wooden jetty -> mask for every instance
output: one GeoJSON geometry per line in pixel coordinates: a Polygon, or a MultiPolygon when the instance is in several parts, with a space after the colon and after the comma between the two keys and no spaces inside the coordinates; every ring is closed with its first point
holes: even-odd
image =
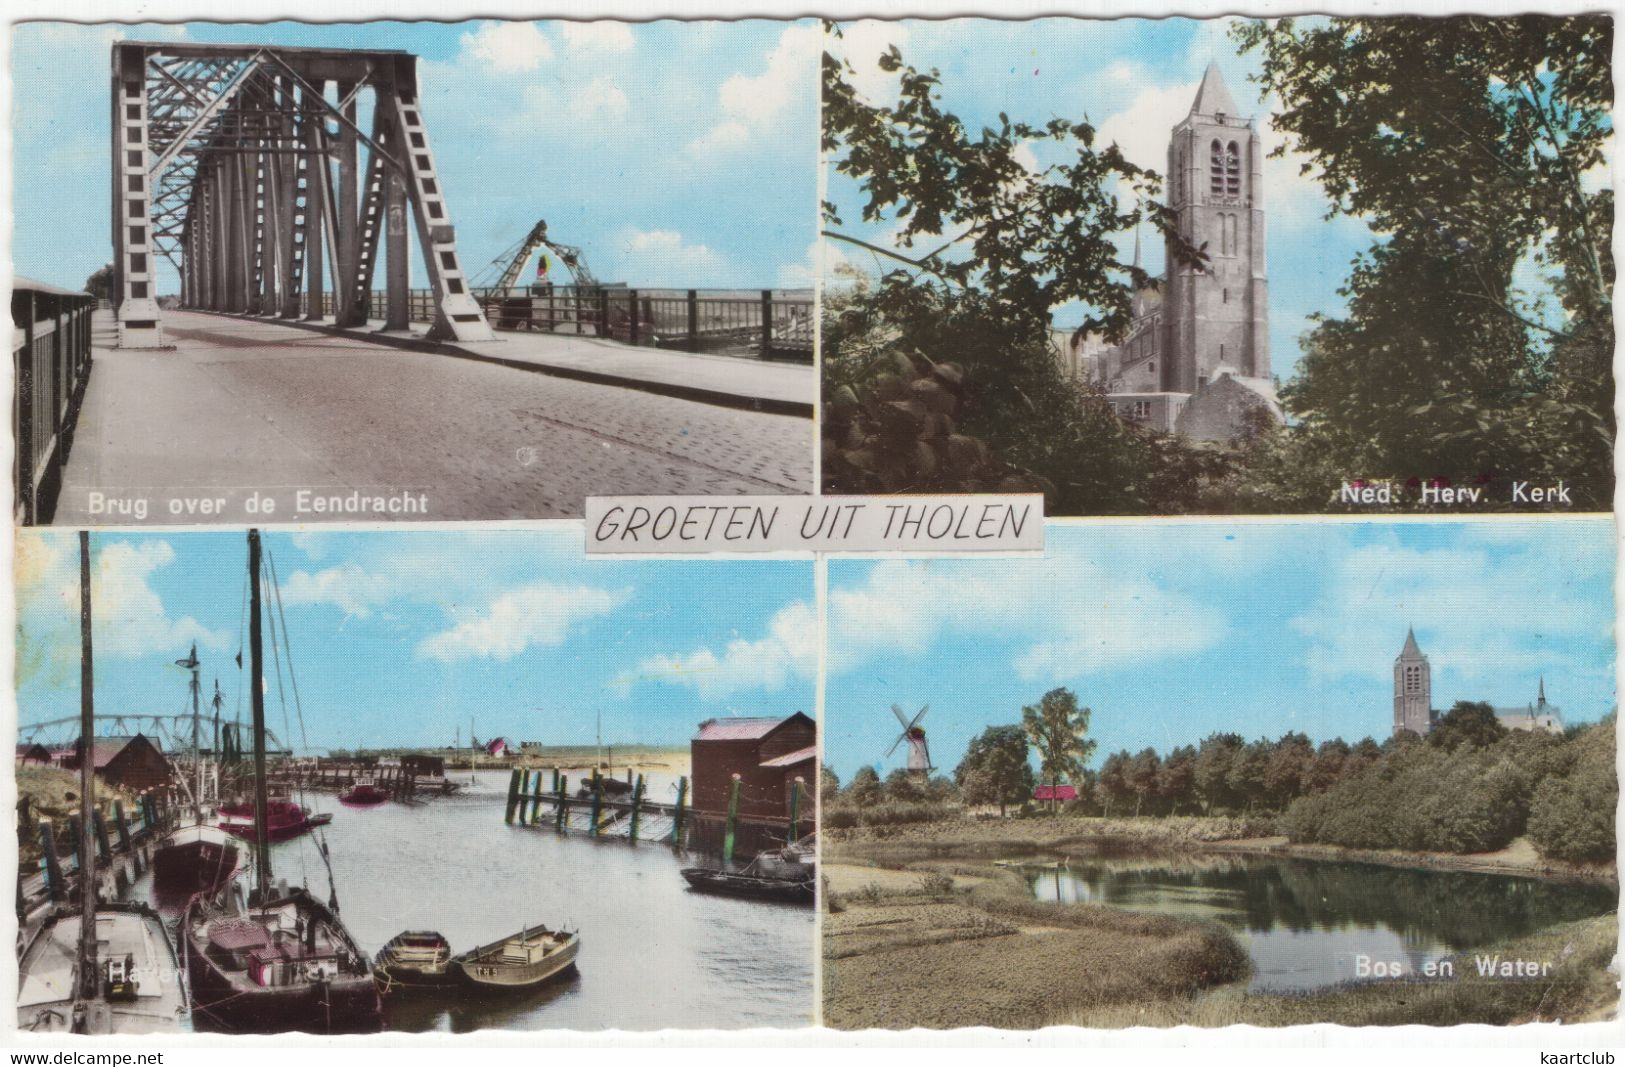
{"type": "Polygon", "coordinates": [[[362,780],[369,782],[396,800],[411,800],[450,794],[461,786],[446,778],[443,768],[426,773],[403,763],[318,758],[287,761],[271,775],[271,789],[289,792],[301,788],[344,792],[362,780]]]}
{"type": "Polygon", "coordinates": [[[786,818],[744,815],[737,812],[739,781],[735,780],[727,813],[696,811],[689,803],[689,777],[679,776],[675,803],[649,799],[644,775],[628,775],[631,790],[614,793],[605,788],[606,779],[595,771],[585,779],[583,791],[571,793],[570,779],[557,768],[529,770],[516,767],[511,775],[505,814],[506,823],[634,843],[661,843],[684,849],[698,849],[719,854],[725,866],[768,849],[780,848],[797,836],[795,829],[812,807],[800,783],[795,786],[786,818]]]}
{"type": "MultiPolygon", "coordinates": [[[[176,810],[168,803],[166,790],[152,790],[138,796],[133,811],[126,812],[122,800],[113,801],[111,819],[97,811],[93,831],[97,857],[93,868],[102,899],[116,900],[150,867],[156,848],[175,823],[176,810]]],[[[29,939],[57,904],[72,900],[78,891],[81,863],[77,854],[80,837],[78,817],[69,817],[66,849],[62,847],[62,835],[52,819],[40,817],[32,828],[42,852],[37,862],[23,861],[18,870],[17,911],[20,938],[29,939]]]]}

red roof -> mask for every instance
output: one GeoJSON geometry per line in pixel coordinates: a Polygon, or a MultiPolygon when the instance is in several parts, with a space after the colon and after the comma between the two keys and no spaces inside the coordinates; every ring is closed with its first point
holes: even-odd
{"type": "Polygon", "coordinates": [[[787,719],[777,717],[735,717],[706,720],[700,724],[696,740],[708,741],[753,740],[765,737],[787,719]]]}
{"type": "Polygon", "coordinates": [[[810,762],[816,758],[816,746],[808,746],[803,748],[761,763],[760,766],[766,768],[788,768],[804,762],[810,762]]]}
{"type": "Polygon", "coordinates": [[[1073,800],[1077,799],[1077,792],[1075,786],[1069,784],[1056,786],[1044,785],[1038,786],[1034,792],[1034,799],[1039,801],[1052,800],[1058,800],[1062,801],[1073,800]]]}

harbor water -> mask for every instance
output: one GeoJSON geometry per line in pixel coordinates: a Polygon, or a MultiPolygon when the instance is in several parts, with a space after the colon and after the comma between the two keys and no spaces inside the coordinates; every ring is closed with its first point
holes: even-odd
{"type": "MultiPolygon", "coordinates": [[[[503,820],[509,774],[484,771],[452,775],[465,785],[458,793],[409,805],[393,802],[366,808],[346,808],[329,793],[306,793],[304,804],[335,816],[325,829],[342,918],[361,947],[371,955],[402,930],[437,930],[460,952],[509,936],[527,924],[579,930],[582,947],[575,972],[528,991],[390,996],[386,1001],[386,1029],[408,1031],[713,1028],[809,1026],[813,1008],[813,910],[690,891],[679,870],[702,859],[674,853],[670,846],[555,834],[550,828],[508,826],[503,820]]],[[[329,880],[314,834],[272,846],[274,874],[326,900],[329,880]]],[[[651,781],[650,799],[664,799],[659,781],[651,781]]],[[[134,892],[151,892],[143,881],[134,892]]]]}

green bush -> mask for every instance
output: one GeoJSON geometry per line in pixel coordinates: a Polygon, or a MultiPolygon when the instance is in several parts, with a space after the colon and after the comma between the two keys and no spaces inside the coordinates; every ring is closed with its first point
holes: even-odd
{"type": "Polygon", "coordinates": [[[909,803],[888,801],[864,808],[858,813],[859,825],[866,827],[875,826],[887,826],[940,821],[949,817],[952,813],[944,806],[927,802],[909,803]]]}
{"type": "MultiPolygon", "coordinates": [[[[1493,851],[1506,847],[1528,827],[1532,835],[1531,797],[1549,795],[1549,804],[1562,806],[1563,784],[1580,780],[1567,772],[1569,761],[1561,751],[1573,743],[1514,734],[1482,747],[1401,743],[1390,746],[1378,761],[1343,779],[1323,793],[1300,797],[1280,819],[1280,830],[1295,842],[1321,843],[1368,849],[1396,849],[1466,853],[1493,851]]],[[[1612,804],[1605,815],[1611,828],[1612,804]]],[[[1596,783],[1586,788],[1596,796],[1596,783]]]]}
{"type": "Polygon", "coordinates": [[[849,806],[830,806],[823,809],[820,821],[823,829],[848,829],[859,825],[859,813],[857,809],[849,806]]]}
{"type": "Polygon", "coordinates": [[[1547,778],[1536,786],[1528,817],[1528,835],[1542,857],[1577,862],[1611,862],[1616,856],[1614,818],[1618,797],[1613,721],[1607,721],[1576,734],[1567,746],[1578,751],[1571,773],[1547,778]]]}

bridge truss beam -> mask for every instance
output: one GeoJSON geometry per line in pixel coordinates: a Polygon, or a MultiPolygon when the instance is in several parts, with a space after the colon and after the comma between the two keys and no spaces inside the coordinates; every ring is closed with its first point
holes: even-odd
{"type": "Polygon", "coordinates": [[[120,347],[163,347],[161,316],[154,289],[156,255],[169,259],[180,275],[183,307],[286,319],[321,320],[329,291],[335,319],[340,326],[361,326],[380,313],[386,330],[408,329],[410,214],[436,309],[429,336],[463,341],[490,340],[493,335],[468,285],[420,105],[415,56],[401,52],[168,43],[117,42],[113,47],[113,246],[120,347]],[[379,258],[385,259],[385,308],[368,306],[379,258]]]}

